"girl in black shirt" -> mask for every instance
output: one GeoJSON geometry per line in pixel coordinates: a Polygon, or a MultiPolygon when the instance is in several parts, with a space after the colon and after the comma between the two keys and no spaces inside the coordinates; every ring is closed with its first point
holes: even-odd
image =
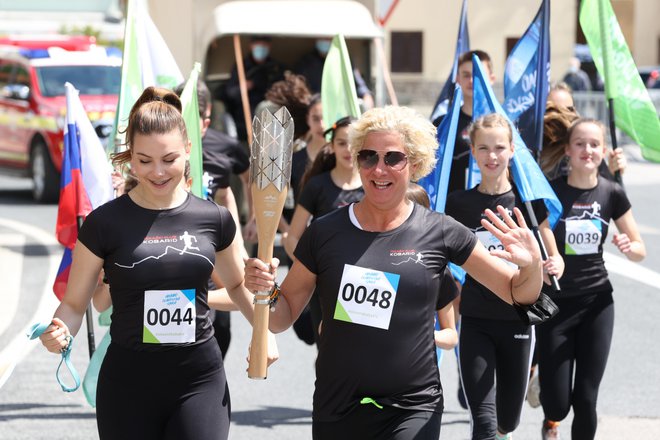
{"type": "Polygon", "coordinates": [[[41,341],[50,352],[59,353],[78,331],[102,268],[108,280],[114,309],[110,331],[112,339],[100,371],[97,390],[97,423],[101,439],[159,439],[168,438],[227,439],[229,427],[229,395],[220,351],[214,339],[208,300],[207,283],[212,271],[219,275],[233,301],[250,321],[253,313],[252,297],[243,284],[243,264],[240,250],[234,239],[236,227],[228,211],[212,202],[200,199],[187,193],[184,172],[190,149],[179,98],[168,90],[149,87],[144,91],[131,110],[126,135],[126,151],[115,155],[114,162],[119,165],[129,164],[139,184],[130,192],[98,208],[87,217],[80,231],[65,295],[41,341]]]}
{"type": "Polygon", "coordinates": [[[604,264],[602,245],[607,237],[609,221],[613,220],[619,232],[613,236],[613,242],[630,261],[642,261],[646,252],[628,200],[621,186],[599,175],[599,168],[607,152],[603,123],[592,119],[577,119],[568,131],[568,140],[565,149],[570,171],[567,177],[560,177],[550,182],[563,206],[563,215],[555,231],[559,249],[565,260],[566,270],[561,281],[562,291],[553,298],[561,310],[553,319],[539,326],[538,331],[539,376],[541,391],[541,401],[545,415],[543,430],[544,439],[558,439],[558,422],[566,417],[572,405],[574,412],[572,439],[594,439],[597,425],[596,403],[599,385],[604,373],[610,348],[614,318],[612,290],[604,264]]]}
{"type": "MultiPolygon", "coordinates": [[[[519,423],[527,385],[529,367],[534,344],[534,328],[522,322],[511,304],[504,301],[469,275],[462,289],[460,306],[461,322],[459,341],[459,358],[462,383],[472,418],[472,439],[508,439],[519,423]]],[[[502,249],[502,243],[481,225],[485,210],[500,205],[511,211],[516,207],[526,213],[521,199],[509,178],[509,163],[512,159],[514,150],[511,127],[508,121],[500,114],[490,114],[477,119],[470,128],[471,152],[481,172],[481,182],[474,189],[450,193],[445,212],[472,230],[487,249],[502,249]]],[[[543,203],[535,202],[533,206],[549,257],[544,264],[546,280],[548,274],[560,276],[563,269],[563,262],[559,256],[543,203]]]]}

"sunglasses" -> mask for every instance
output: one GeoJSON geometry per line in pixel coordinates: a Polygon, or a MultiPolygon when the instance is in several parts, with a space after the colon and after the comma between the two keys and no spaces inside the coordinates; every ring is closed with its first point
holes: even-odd
{"type": "MultiPolygon", "coordinates": [[[[389,151],[383,155],[383,162],[389,167],[397,171],[401,170],[406,166],[408,157],[403,152],[395,151],[389,151]]],[[[379,158],[378,152],[374,150],[365,149],[358,151],[357,157],[357,161],[360,168],[365,169],[369,169],[377,165],[379,158]]]]}

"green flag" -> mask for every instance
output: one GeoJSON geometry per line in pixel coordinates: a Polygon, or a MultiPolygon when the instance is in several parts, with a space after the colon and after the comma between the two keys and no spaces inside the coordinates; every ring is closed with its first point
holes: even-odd
{"type": "Polygon", "coordinates": [[[193,68],[181,94],[182,112],[191,146],[190,156],[189,160],[190,166],[190,176],[192,180],[191,192],[195,195],[202,198],[206,197],[203,181],[202,156],[201,133],[200,117],[197,94],[197,84],[199,75],[201,71],[201,64],[196,62],[193,68]]]}
{"type": "Polygon", "coordinates": [[[603,76],[605,83],[606,97],[613,100],[614,113],[616,125],[640,145],[643,156],[648,160],[660,163],[660,123],[657,112],[642,81],[613,11],[609,0],[582,0],[579,18],[580,24],[589,46],[593,58],[599,73],[603,76]]]}
{"type": "Polygon", "coordinates": [[[130,110],[145,88],[149,86],[165,87],[171,89],[183,81],[183,77],[170,51],[148,12],[145,0],[129,0],[127,6],[127,12],[124,37],[124,43],[120,89],[114,127],[115,133],[108,147],[111,151],[116,151],[124,141],[124,135],[130,110]]]}
{"type": "Polygon", "coordinates": [[[346,116],[350,116],[359,117],[361,113],[358,102],[354,80],[353,72],[345,41],[342,35],[336,35],[333,39],[325,60],[322,77],[321,94],[324,124],[328,128],[332,126],[337,120],[346,116]]]}

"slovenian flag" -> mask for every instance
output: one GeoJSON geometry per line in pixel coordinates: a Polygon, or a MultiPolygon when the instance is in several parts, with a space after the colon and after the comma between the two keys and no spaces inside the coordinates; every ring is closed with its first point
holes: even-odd
{"type": "Polygon", "coordinates": [[[78,91],[70,83],[66,83],[66,126],[64,130],[64,143],[59,202],[56,229],[56,238],[66,248],[53,288],[55,295],[61,300],[65,291],[72,259],[72,252],[78,237],[78,218],[82,219],[97,207],[113,198],[111,175],[112,170],[107,160],[103,147],[90,122],[78,95],[78,91]]]}

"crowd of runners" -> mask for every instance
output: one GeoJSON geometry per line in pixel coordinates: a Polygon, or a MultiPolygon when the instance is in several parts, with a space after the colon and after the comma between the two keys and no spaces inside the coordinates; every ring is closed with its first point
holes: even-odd
{"type": "MultiPolygon", "coordinates": [[[[165,89],[147,88],[132,108],[126,135],[126,150],[112,158],[121,175],[122,195],[91,213],[81,228],[66,293],[41,341],[51,353],[60,353],[78,332],[88,303],[112,305],[111,343],[100,370],[97,391],[97,421],[100,439],[224,439],[230,437],[230,393],[222,362],[230,341],[228,310],[239,310],[251,323],[254,309],[252,291],[278,291],[277,306],[270,314],[270,330],[275,334],[293,327],[300,339],[318,347],[311,436],[315,439],[440,439],[444,398],[435,347],[458,350],[462,400],[470,414],[472,439],[512,439],[525,401],[539,400],[545,417],[539,436],[546,440],[558,439],[558,425],[573,409],[572,439],[593,439],[597,430],[597,394],[607,363],[613,329],[613,298],[602,254],[611,219],[616,227],[612,242],[632,262],[644,259],[645,249],[626,194],[614,176],[626,171],[623,151],[608,149],[603,123],[576,114],[568,86],[560,82],[549,93],[541,166],[564,210],[553,230],[543,202],[531,206],[547,256],[529,227],[533,222],[511,177],[509,165],[515,156],[510,122],[496,113],[473,118],[472,55],[477,55],[493,82],[491,59],[482,51],[470,51],[459,58],[457,79],[463,94],[444,215],[419,202],[419,188],[411,186],[436,167],[437,124],[409,108],[392,106],[369,108],[358,119],[346,115],[326,127],[322,119],[323,98],[306,86],[319,80],[285,72],[269,56],[269,39],[257,38],[251,42],[251,106],[287,106],[297,124],[289,198],[279,225],[285,252],[280,263],[290,268],[280,287],[275,285],[278,264],[247,257],[255,240],[254,213],[248,209],[242,220],[227,176],[243,176],[243,196],[248,197],[246,150],[238,143],[246,127],[239,127],[239,140],[208,129],[212,97],[204,86],[198,87],[205,169],[213,179],[208,201],[189,194],[187,164],[191,149],[178,95],[165,89]],[[521,318],[519,310],[536,302],[542,290],[560,308],[554,317],[536,326],[521,318]],[[471,154],[482,177],[475,188],[466,188],[466,172],[471,154]],[[455,281],[447,268],[451,262],[468,272],[464,282],[455,281]],[[550,277],[557,277],[562,291],[551,288],[550,277]]],[[[269,362],[278,359],[277,346],[270,337],[269,362]]],[[[316,48],[321,59],[327,51],[327,40],[318,40],[316,48]]],[[[236,96],[232,80],[223,91],[225,100],[236,96]]]]}

